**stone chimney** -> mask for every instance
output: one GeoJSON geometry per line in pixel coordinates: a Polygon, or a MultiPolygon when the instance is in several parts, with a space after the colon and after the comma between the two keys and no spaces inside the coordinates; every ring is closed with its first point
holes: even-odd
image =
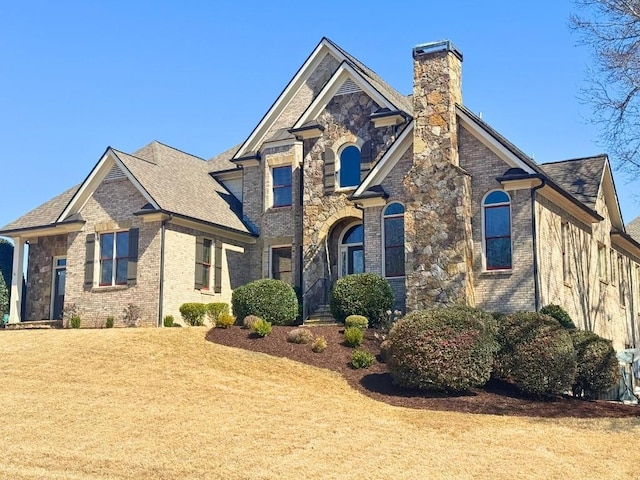
{"type": "Polygon", "coordinates": [[[435,304],[459,303],[474,305],[472,257],[471,206],[471,177],[459,167],[456,104],[461,104],[461,74],[462,54],[449,40],[416,46],[413,50],[414,72],[413,106],[414,110],[413,165],[403,182],[406,203],[405,234],[407,246],[406,269],[407,310],[424,309],[435,304]]]}

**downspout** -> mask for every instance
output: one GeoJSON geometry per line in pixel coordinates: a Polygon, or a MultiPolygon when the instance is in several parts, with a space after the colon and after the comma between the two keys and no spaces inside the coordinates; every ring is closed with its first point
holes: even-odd
{"type": "Polygon", "coordinates": [[[536,199],[536,191],[544,187],[546,183],[545,178],[540,178],[541,182],[540,185],[531,188],[531,199],[532,221],[532,237],[533,259],[534,290],[534,306],[537,313],[540,309],[540,285],[539,276],[538,259],[537,240],[536,217],[535,201],[536,199]]]}
{"type": "Polygon", "coordinates": [[[166,225],[168,221],[172,220],[173,215],[169,215],[167,219],[163,220],[161,224],[161,235],[160,258],[159,287],[159,298],[158,321],[158,327],[163,327],[164,324],[163,319],[163,307],[164,285],[164,269],[165,247],[165,237],[166,225]]]}

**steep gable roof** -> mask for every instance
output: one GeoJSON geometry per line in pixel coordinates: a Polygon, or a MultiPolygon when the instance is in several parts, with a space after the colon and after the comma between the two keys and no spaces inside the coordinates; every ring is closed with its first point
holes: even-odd
{"type": "Polygon", "coordinates": [[[600,191],[603,172],[606,162],[606,155],[599,155],[591,157],[573,159],[555,162],[547,163],[539,165],[544,172],[553,179],[568,192],[591,209],[595,209],[599,191],[600,191]]]}
{"type": "Polygon", "coordinates": [[[638,217],[637,217],[628,224],[627,224],[625,228],[627,233],[637,242],[640,242],[640,216],[638,217]]]}
{"type": "Polygon", "coordinates": [[[239,149],[242,144],[237,144],[230,148],[209,159],[207,162],[209,169],[211,173],[233,169],[240,169],[240,166],[230,161],[239,149]]]}

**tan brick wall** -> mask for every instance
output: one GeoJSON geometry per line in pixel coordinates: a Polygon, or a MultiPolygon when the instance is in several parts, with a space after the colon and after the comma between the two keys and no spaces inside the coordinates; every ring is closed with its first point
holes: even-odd
{"type": "MultiPolygon", "coordinates": [[[[125,179],[102,182],[80,212],[86,222],[81,232],[72,233],[68,235],[67,272],[65,298],[65,306],[75,304],[79,310],[83,326],[103,326],[108,316],[114,316],[117,326],[125,325],[123,310],[132,303],[140,313],[139,326],[153,326],[157,325],[158,309],[158,287],[160,252],[160,222],[143,223],[141,219],[134,216],[133,212],[137,211],[148,202],[129,181],[125,179]],[[139,228],[139,253],[137,277],[137,285],[131,286],[99,287],[95,286],[89,290],[84,289],[84,270],[87,234],[94,234],[96,225],[106,222],[139,228]]],[[[98,274],[99,264],[96,263],[95,279],[98,274]]],[[[99,249],[96,242],[96,256],[99,249]]]]}

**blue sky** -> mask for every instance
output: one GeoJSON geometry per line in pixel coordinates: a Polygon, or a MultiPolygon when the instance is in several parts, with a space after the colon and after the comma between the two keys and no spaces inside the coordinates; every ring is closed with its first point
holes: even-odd
{"type": "MultiPolygon", "coordinates": [[[[412,48],[415,44],[448,38],[463,52],[463,103],[540,163],[601,153],[607,149],[597,144],[597,128],[590,124],[591,110],[577,99],[591,57],[566,26],[574,6],[570,0],[544,0],[536,2],[489,1],[308,2],[112,1],[0,1],[0,180],[2,187],[0,227],[85,178],[108,145],[130,153],[154,139],[207,159],[246,138],[321,38],[327,36],[373,69],[401,92],[412,92],[412,48]]],[[[640,183],[631,183],[616,171],[616,182],[625,223],[640,215],[640,205],[634,195],[640,183]]]]}

